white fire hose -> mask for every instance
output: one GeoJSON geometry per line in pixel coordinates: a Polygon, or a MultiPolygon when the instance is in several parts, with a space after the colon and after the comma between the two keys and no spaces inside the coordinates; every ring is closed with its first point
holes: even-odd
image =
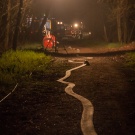
{"type": "MultiPolygon", "coordinates": [[[[79,66],[66,71],[66,72],[65,76],[61,78],[58,80],[56,81],[63,83],[63,84],[67,84],[67,87],[65,88],[65,92],[70,95],[74,97],[80,101],[81,101],[83,107],[83,111],[81,121],[81,129],[83,133],[83,135],[97,135],[97,133],[95,131],[93,123],[93,118],[94,108],[91,102],[87,99],[82,96],[77,94],[72,91],[74,90],[72,90],[75,85],[74,83],[70,82],[63,81],[66,79],[71,75],[71,72],[75,70],[83,67],[90,64],[88,63],[90,62],[86,61],[81,65],[79,66]]],[[[74,61],[69,60],[69,62],[73,62],[74,61]]],[[[74,62],[76,63],[83,63],[81,62],[74,62]]]]}

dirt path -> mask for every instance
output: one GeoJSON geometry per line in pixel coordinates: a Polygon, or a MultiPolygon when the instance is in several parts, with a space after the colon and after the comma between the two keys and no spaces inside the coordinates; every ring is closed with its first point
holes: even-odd
{"type": "MultiPolygon", "coordinates": [[[[30,135],[82,135],[80,125],[80,121],[82,113],[82,106],[80,102],[76,99],[66,94],[64,90],[65,86],[56,81],[58,79],[63,76],[54,75],[47,77],[41,74],[39,74],[34,76],[30,83],[26,83],[19,86],[14,94],[4,102],[0,106],[0,134],[3,135],[25,135],[23,134],[30,135]],[[52,81],[53,89],[46,84],[48,80],[52,81]]],[[[72,72],[72,76],[67,80],[75,83],[74,92],[79,94],[91,101],[94,107],[94,126],[96,131],[98,135],[135,135],[135,124],[134,120],[135,116],[135,94],[134,90],[135,86],[135,73],[127,69],[123,66],[124,60],[123,54],[120,56],[98,57],[94,57],[90,62],[90,66],[84,67],[72,72]]],[[[72,67],[79,65],[77,64],[73,64],[72,67]]],[[[62,58],[63,61],[68,58],[62,58]]]]}
{"type": "Polygon", "coordinates": [[[94,114],[94,121],[95,129],[98,135],[133,135],[135,132],[135,123],[133,119],[135,116],[135,108],[134,110],[135,102],[135,94],[134,90],[135,86],[135,74],[131,72],[126,70],[123,66],[123,57],[117,56],[113,57],[96,57],[92,60],[90,61],[91,65],[88,67],[84,67],[84,68],[74,72],[69,80],[73,82],[77,85],[74,89],[75,92],[85,97],[90,100],[93,104],[95,109],[94,114]],[[79,74],[80,77],[75,77],[79,74]]]}
{"type": "MultiPolygon", "coordinates": [[[[94,129],[93,122],[93,115],[94,109],[92,108],[94,108],[91,102],[87,99],[82,96],[77,94],[74,92],[73,91],[74,86],[75,88],[75,84],[71,82],[63,81],[65,80],[71,76],[72,71],[76,70],[80,68],[84,68],[82,67],[87,66],[90,64],[88,63],[90,62],[86,61],[84,63],[82,59],[82,65],[76,67],[71,69],[67,70],[65,76],[58,80],[58,82],[60,82],[64,84],[68,84],[67,85],[65,88],[65,92],[70,95],[79,100],[82,104],[83,108],[81,122],[81,130],[83,134],[84,135],[97,135],[94,129]]],[[[73,62],[74,64],[74,61],[73,62]]],[[[78,76],[79,78],[79,75],[78,76]]]]}

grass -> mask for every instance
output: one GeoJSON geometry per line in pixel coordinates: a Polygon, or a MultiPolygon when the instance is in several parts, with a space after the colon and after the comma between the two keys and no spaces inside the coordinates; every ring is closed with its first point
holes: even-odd
{"type": "Polygon", "coordinates": [[[20,45],[16,48],[19,50],[35,50],[33,51],[37,50],[41,50],[42,49],[42,45],[43,44],[34,42],[32,43],[27,42],[22,45],[20,45]]]}
{"type": "Polygon", "coordinates": [[[106,47],[111,49],[112,48],[118,48],[123,46],[125,46],[119,43],[109,43],[105,45],[107,46],[106,47]]]}
{"type": "Polygon", "coordinates": [[[116,42],[117,43],[113,42],[111,43],[103,42],[96,42],[92,44],[92,47],[101,48],[110,49],[114,48],[118,48],[124,45],[121,44],[116,42]]]}
{"type": "Polygon", "coordinates": [[[135,70],[135,52],[133,52],[125,54],[127,55],[126,62],[127,60],[126,65],[126,66],[131,68],[131,69],[135,70]]]}
{"type": "Polygon", "coordinates": [[[15,51],[17,52],[11,51],[7,51],[9,52],[4,53],[0,59],[0,83],[3,84],[10,84],[15,83],[22,79],[23,78],[28,78],[31,72],[36,71],[41,71],[45,72],[46,70],[49,66],[51,62],[51,57],[49,56],[47,56],[43,53],[38,53],[31,51],[15,51]]]}
{"type": "MultiPolygon", "coordinates": [[[[61,41],[60,44],[65,44],[63,45],[67,44],[72,45],[77,47],[78,46],[88,47],[89,49],[89,47],[92,48],[101,48],[105,49],[103,48],[107,49],[118,48],[124,46],[123,44],[117,42],[107,43],[109,42],[98,41],[94,41],[90,39],[82,39],[84,40],[79,40],[65,41],[61,41]]],[[[36,43],[25,43],[22,45],[18,46],[18,49],[21,50],[21,49],[24,50],[31,50],[36,51],[41,50],[43,49],[42,44],[43,43],[38,43],[34,42],[36,43]]],[[[59,48],[59,45],[58,46],[59,48]]]]}
{"type": "MultiPolygon", "coordinates": [[[[37,71],[37,72],[40,71],[44,72],[48,74],[52,74],[50,73],[55,71],[53,70],[51,70],[50,67],[52,68],[50,65],[51,61],[51,57],[45,55],[44,53],[34,52],[39,47],[41,50],[42,46],[38,43],[26,43],[22,46],[18,47],[19,50],[15,52],[13,51],[9,51],[3,54],[1,58],[0,56],[0,84],[11,84],[21,80],[29,78],[29,76],[30,72],[37,71]]],[[[76,45],[81,44],[83,44],[85,48],[86,47],[105,48],[116,48],[121,46],[121,44],[117,43],[113,43],[97,42],[89,40],[81,40],[79,41],[75,41],[76,43],[76,45]]],[[[135,53],[128,53],[127,56],[127,66],[131,67],[135,69],[135,53]]],[[[57,66],[54,67],[62,67],[63,64],[58,64],[57,62],[57,66]]],[[[57,69],[59,68],[55,68],[57,69]]]]}
{"type": "Polygon", "coordinates": [[[83,47],[87,47],[90,48],[88,47],[93,48],[103,48],[108,49],[117,48],[123,46],[124,46],[124,44],[122,45],[121,43],[115,42],[110,43],[101,41],[94,41],[90,39],[84,39],[82,40],[77,40],[69,42],[67,43],[70,44],[74,44],[76,46],[80,46],[81,45],[82,46],[83,44],[83,47]]]}
{"type": "MultiPolygon", "coordinates": [[[[0,99],[1,99],[7,95],[14,87],[16,83],[19,83],[19,86],[23,86],[24,88],[28,88],[28,91],[33,92],[38,90],[40,92],[42,91],[37,88],[38,87],[44,87],[44,89],[54,89],[54,87],[58,87],[59,83],[55,83],[57,79],[62,77],[65,73],[65,71],[70,65],[66,62],[63,63],[62,61],[53,62],[53,58],[50,56],[46,56],[43,52],[41,53],[28,50],[22,50],[24,51],[18,50],[16,51],[10,51],[3,53],[1,57],[0,58],[0,99]],[[35,87],[34,88],[30,88],[34,85],[31,83],[34,83],[35,87]],[[31,72],[33,74],[30,76],[31,72]]],[[[17,95],[20,96],[20,94],[17,95]]]]}

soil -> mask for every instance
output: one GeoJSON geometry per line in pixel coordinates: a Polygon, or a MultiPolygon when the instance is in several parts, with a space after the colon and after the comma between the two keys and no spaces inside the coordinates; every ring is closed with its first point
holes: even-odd
{"type": "MultiPolygon", "coordinates": [[[[90,53],[85,51],[86,47],[81,54],[76,55],[76,52],[72,55],[67,55],[70,57],[64,57],[66,55],[61,55],[62,57],[57,57],[55,62],[60,61],[67,64],[67,59],[73,59],[81,61],[85,60],[88,56],[92,59],[88,59],[90,66],[86,66],[77,70],[73,71],[71,76],[67,80],[76,84],[73,90],[77,93],[83,96],[91,101],[94,107],[94,112],[93,121],[95,129],[98,135],[134,135],[135,133],[135,72],[125,66],[125,52],[129,52],[134,49],[128,50],[127,48],[123,50],[99,50],[90,53]]],[[[57,73],[47,76],[41,73],[33,73],[31,80],[27,82],[22,82],[17,88],[15,92],[4,101],[0,103],[0,134],[3,135],[82,135],[80,124],[81,117],[83,108],[80,102],[76,99],[72,97],[65,93],[64,89],[66,85],[60,83],[55,80],[59,79],[65,75],[57,73]],[[52,82],[49,87],[48,82],[52,82]]],[[[70,66],[75,67],[80,64],[71,63],[70,66]]]]}

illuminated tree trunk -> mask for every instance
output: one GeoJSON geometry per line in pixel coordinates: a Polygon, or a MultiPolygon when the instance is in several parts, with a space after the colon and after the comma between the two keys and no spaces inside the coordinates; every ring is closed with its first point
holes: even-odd
{"type": "Polygon", "coordinates": [[[131,31],[128,37],[128,42],[130,42],[132,35],[133,37],[133,32],[135,28],[135,20],[134,23],[132,27],[131,31]]]}
{"type": "Polygon", "coordinates": [[[129,8],[130,6],[128,4],[128,0],[125,0],[123,3],[125,7],[125,9],[123,15],[123,40],[126,44],[128,41],[128,31],[129,33],[128,26],[128,22],[129,8]]]}
{"type": "Polygon", "coordinates": [[[108,42],[108,37],[106,27],[104,24],[104,31],[105,41],[108,42]]]}
{"type": "Polygon", "coordinates": [[[123,39],[125,43],[127,43],[128,35],[127,20],[127,17],[125,16],[123,20],[123,31],[124,29],[123,38],[125,39],[123,39]]]}
{"type": "Polygon", "coordinates": [[[19,5],[19,7],[17,17],[15,31],[13,37],[13,44],[12,49],[15,50],[16,50],[17,46],[17,44],[19,33],[19,29],[22,15],[22,14],[23,0],[20,0],[19,5]]]}
{"type": "Polygon", "coordinates": [[[121,20],[121,0],[117,0],[117,10],[116,14],[117,26],[118,42],[122,43],[122,27],[121,23],[122,25],[121,20]]]}
{"type": "Polygon", "coordinates": [[[121,18],[119,13],[117,13],[117,27],[118,39],[119,42],[122,42],[122,37],[121,24],[121,18]]]}

